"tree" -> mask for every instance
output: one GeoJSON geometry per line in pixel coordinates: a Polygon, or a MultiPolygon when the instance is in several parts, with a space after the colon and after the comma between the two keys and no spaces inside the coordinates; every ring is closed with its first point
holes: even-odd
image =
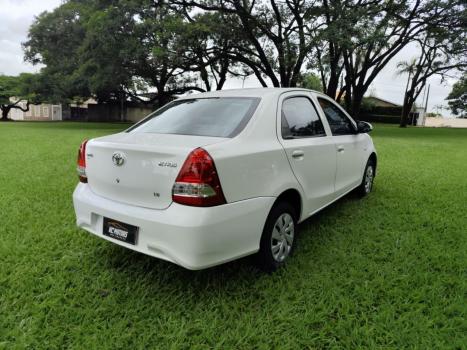
{"type": "Polygon", "coordinates": [[[297,85],[300,87],[317,91],[322,92],[323,90],[322,81],[321,81],[319,76],[312,72],[308,72],[301,74],[301,75],[298,80],[297,85]]]}
{"type": "Polygon", "coordinates": [[[315,40],[314,50],[311,54],[311,65],[318,69],[320,74],[325,93],[339,101],[343,96],[346,109],[354,116],[358,117],[363,97],[368,90],[371,84],[381,71],[402,49],[414,41],[431,27],[435,28],[449,22],[450,17],[459,11],[462,6],[462,0],[406,0],[398,1],[376,0],[322,0],[314,4],[310,2],[310,9],[318,13],[318,24],[315,28],[314,36],[315,40]]]}
{"type": "Polygon", "coordinates": [[[301,74],[301,70],[314,43],[312,29],[315,25],[315,13],[308,10],[309,1],[287,0],[283,1],[271,0],[249,1],[229,0],[171,0],[172,3],[185,7],[187,12],[191,12],[193,8],[206,12],[228,14],[236,19],[236,37],[242,37],[246,39],[233,45],[230,49],[228,55],[232,60],[243,63],[249,67],[263,86],[268,86],[266,78],[270,80],[273,86],[292,87],[296,85],[301,74]]]}
{"type": "MultiPolygon", "coordinates": [[[[155,98],[160,106],[168,102],[172,95],[183,93],[194,90],[206,91],[193,83],[194,79],[189,76],[184,58],[186,47],[181,45],[180,36],[188,30],[187,25],[182,14],[175,11],[163,1],[159,3],[145,0],[137,0],[130,2],[128,8],[120,7],[107,8],[105,12],[112,19],[121,18],[119,25],[123,28],[115,38],[120,44],[119,48],[123,48],[124,65],[131,72],[131,76],[142,79],[149,86],[158,90],[155,98]],[[113,10],[117,13],[112,14],[113,10]]],[[[102,31],[98,31],[94,34],[100,37],[100,42],[108,37],[115,37],[114,32],[101,35],[102,31]]]]}
{"type": "Polygon", "coordinates": [[[400,125],[402,127],[407,126],[409,114],[413,107],[415,102],[426,85],[428,78],[435,76],[439,76],[443,81],[449,72],[467,67],[467,43],[463,21],[463,17],[465,12],[455,9],[447,21],[440,25],[433,27],[428,27],[417,39],[420,51],[419,56],[410,62],[403,62],[399,64],[399,73],[408,73],[408,82],[404,99],[403,108],[400,125]]]}
{"type": "Polygon", "coordinates": [[[28,39],[23,45],[25,53],[25,60],[35,65],[40,64],[46,65],[41,71],[42,82],[50,88],[50,93],[58,100],[63,100],[77,96],[86,98],[91,96],[87,80],[79,71],[81,61],[80,48],[85,36],[84,22],[90,9],[87,3],[83,1],[70,1],[58,7],[52,12],[44,12],[39,15],[29,29],[28,39]]]}
{"type": "Polygon", "coordinates": [[[309,68],[317,68],[320,76],[323,92],[339,102],[344,92],[342,88],[338,91],[340,79],[342,82],[342,75],[344,71],[344,67],[343,54],[344,44],[349,37],[348,35],[342,36],[342,30],[341,26],[343,23],[341,6],[338,2],[326,0],[322,0],[321,7],[317,3],[322,24],[316,28],[316,37],[314,47],[314,51],[311,55],[312,59],[309,64],[309,68]]]}
{"type": "Polygon", "coordinates": [[[198,11],[229,14],[237,18],[239,36],[243,34],[248,43],[233,47],[229,50],[231,59],[248,65],[263,86],[267,86],[266,76],[271,82],[273,86],[292,87],[297,85],[304,65],[309,69],[318,69],[324,92],[338,100],[344,96],[346,109],[354,116],[358,116],[363,97],[378,74],[402,49],[412,42],[430,27],[434,28],[447,22],[450,16],[462,6],[462,0],[405,0],[401,1],[373,0],[323,0],[319,1],[303,0],[259,0],[255,1],[225,0],[169,0],[174,4],[185,7],[188,13],[194,8],[198,11]]]}
{"type": "MultiPolygon", "coordinates": [[[[74,96],[92,96],[102,100],[139,100],[140,91],[156,91],[152,100],[162,106],[174,94],[223,88],[228,76],[243,76],[254,74],[262,86],[289,87],[306,84],[304,69],[318,72],[323,91],[338,101],[343,98],[347,110],[354,116],[358,116],[364,95],[380,71],[408,44],[428,38],[426,47],[435,47],[441,32],[458,18],[464,0],[205,0],[68,0],[53,12],[40,15],[32,26],[26,44],[26,59],[31,62],[44,64],[43,74],[49,83],[56,82],[55,95],[74,96]]],[[[417,75],[424,81],[409,86],[407,96],[414,97],[427,77],[426,70],[417,75]]],[[[437,61],[440,50],[435,55],[437,61]]]]}
{"type": "Polygon", "coordinates": [[[460,80],[454,84],[451,91],[445,100],[448,100],[448,104],[453,114],[462,118],[467,118],[467,75],[465,72],[460,80]]]}
{"type": "Polygon", "coordinates": [[[0,75],[0,107],[2,114],[0,121],[5,121],[9,120],[8,116],[10,111],[13,109],[18,109],[24,112],[28,111],[31,103],[35,104],[39,102],[40,98],[35,92],[35,82],[36,76],[33,74],[23,73],[18,76],[10,76],[0,75]],[[26,107],[24,107],[19,103],[26,100],[26,107]]]}
{"type": "Polygon", "coordinates": [[[408,61],[402,61],[397,64],[397,69],[396,74],[402,76],[400,75],[408,74],[406,86],[404,92],[403,108],[402,111],[401,120],[403,120],[408,111],[409,111],[413,108],[408,106],[409,97],[408,94],[409,86],[412,77],[415,73],[417,69],[417,60],[418,59],[414,58],[408,61]]]}
{"type": "Polygon", "coordinates": [[[128,98],[137,100],[141,100],[138,95],[140,91],[155,89],[156,93],[150,102],[156,101],[159,105],[165,104],[173,94],[182,93],[192,90],[205,91],[192,83],[193,79],[185,69],[186,63],[183,59],[185,47],[180,46],[180,36],[187,30],[183,15],[175,11],[163,1],[131,0],[126,1],[110,0],[68,0],[52,12],[41,14],[32,25],[29,32],[28,41],[24,44],[26,60],[35,64],[41,63],[46,66],[43,70],[49,81],[57,82],[57,94],[66,99],[76,96],[85,97],[94,97],[101,101],[117,100],[123,102],[128,98]]]}
{"type": "Polygon", "coordinates": [[[376,1],[360,2],[348,4],[338,1],[342,7],[342,20],[341,33],[342,37],[348,36],[350,40],[342,43],[345,74],[345,101],[346,109],[354,116],[358,116],[363,97],[374,80],[381,71],[394,57],[398,53],[427,29],[428,25],[435,27],[445,22],[451,13],[450,9],[455,1],[447,0],[411,1],[407,0],[395,2],[394,1],[376,1]]]}
{"type": "Polygon", "coordinates": [[[175,6],[176,10],[184,14],[187,21],[184,32],[180,33],[178,44],[184,49],[183,57],[185,70],[198,73],[207,91],[216,90],[221,90],[227,80],[227,76],[243,77],[251,75],[253,73],[244,68],[246,66],[238,62],[234,62],[230,56],[230,53],[235,45],[248,45],[242,37],[239,37],[236,28],[235,17],[231,15],[218,12],[214,13],[198,13],[193,15],[188,12],[186,7],[182,6],[175,6]],[[219,27],[219,23],[224,24],[219,27]]]}

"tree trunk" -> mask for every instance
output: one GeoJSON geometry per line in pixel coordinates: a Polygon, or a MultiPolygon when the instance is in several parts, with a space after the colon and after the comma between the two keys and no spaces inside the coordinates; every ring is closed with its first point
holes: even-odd
{"type": "Polygon", "coordinates": [[[226,77],[224,74],[222,77],[221,75],[219,82],[216,87],[216,90],[222,90],[223,87],[226,81],[226,77]]]}
{"type": "Polygon", "coordinates": [[[346,111],[350,113],[351,112],[352,94],[352,89],[351,80],[348,74],[346,74],[344,79],[345,81],[345,86],[344,103],[346,111]]]}
{"type": "Polygon", "coordinates": [[[2,119],[1,117],[0,121],[9,121],[8,115],[11,109],[11,108],[6,106],[1,109],[2,111],[2,119]]]}
{"type": "Polygon", "coordinates": [[[331,74],[328,82],[328,86],[323,86],[323,90],[327,96],[332,97],[330,98],[336,99],[337,95],[337,91],[339,83],[339,76],[338,78],[335,74],[331,74]]]}
{"type": "Polygon", "coordinates": [[[350,114],[354,119],[358,120],[359,115],[363,98],[364,94],[364,93],[363,89],[357,89],[353,91],[352,98],[352,102],[350,114]]]}
{"type": "Polygon", "coordinates": [[[169,102],[170,98],[170,96],[166,93],[163,90],[160,94],[159,92],[158,103],[158,108],[162,107],[169,102]]]}
{"type": "Polygon", "coordinates": [[[402,128],[403,128],[407,127],[408,123],[409,115],[411,107],[410,105],[409,107],[409,100],[407,92],[404,98],[403,106],[401,116],[400,125],[398,125],[402,128]]]}
{"type": "Polygon", "coordinates": [[[209,81],[209,76],[207,71],[204,66],[201,66],[200,69],[200,76],[202,80],[205,85],[206,89],[206,91],[211,91],[211,85],[209,81]]]}
{"type": "Polygon", "coordinates": [[[268,87],[267,83],[266,82],[263,78],[260,71],[256,68],[258,67],[250,66],[249,66],[253,71],[255,75],[259,81],[262,86],[264,87],[268,87]]]}
{"type": "Polygon", "coordinates": [[[226,81],[226,77],[227,71],[221,71],[220,78],[219,76],[219,81],[216,87],[216,90],[222,90],[223,87],[226,81]]]}
{"type": "Polygon", "coordinates": [[[406,107],[404,106],[403,105],[402,111],[400,123],[399,127],[403,128],[407,127],[408,122],[408,118],[409,114],[406,107]]]}
{"type": "Polygon", "coordinates": [[[123,122],[125,119],[125,104],[126,96],[124,91],[120,91],[119,96],[119,116],[119,120],[123,122]]]}
{"type": "Polygon", "coordinates": [[[219,79],[216,88],[216,90],[222,90],[227,78],[228,69],[230,65],[230,60],[227,58],[223,58],[225,59],[221,61],[221,68],[219,74],[219,79]]]}

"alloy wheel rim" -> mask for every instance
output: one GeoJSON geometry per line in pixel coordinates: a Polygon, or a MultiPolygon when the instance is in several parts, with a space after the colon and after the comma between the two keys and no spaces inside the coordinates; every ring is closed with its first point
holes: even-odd
{"type": "Polygon", "coordinates": [[[369,193],[371,190],[373,179],[373,168],[372,166],[368,166],[366,171],[365,174],[365,182],[364,184],[366,193],[369,193]]]}
{"type": "Polygon", "coordinates": [[[274,225],[271,240],[271,250],[273,258],[277,261],[280,262],[284,261],[291,252],[294,238],[294,222],[292,216],[288,213],[284,213],[279,216],[274,225]]]}

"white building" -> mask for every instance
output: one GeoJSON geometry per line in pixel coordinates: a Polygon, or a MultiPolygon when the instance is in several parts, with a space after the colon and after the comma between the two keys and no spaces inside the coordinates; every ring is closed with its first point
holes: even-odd
{"type": "Polygon", "coordinates": [[[423,107],[416,107],[414,112],[412,112],[417,114],[416,125],[419,126],[425,126],[425,108],[423,107]]]}
{"type": "MultiPolygon", "coordinates": [[[[44,121],[53,121],[62,120],[62,107],[60,104],[56,105],[48,104],[44,104],[36,105],[30,104],[29,110],[25,112],[19,109],[14,108],[10,110],[9,117],[14,120],[44,121]]],[[[24,109],[28,106],[26,101],[22,101],[17,104],[24,109]]]]}

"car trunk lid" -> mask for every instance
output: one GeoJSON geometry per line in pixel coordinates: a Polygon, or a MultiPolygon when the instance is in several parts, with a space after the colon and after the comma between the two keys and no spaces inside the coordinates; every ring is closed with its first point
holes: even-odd
{"type": "Polygon", "coordinates": [[[184,135],[144,133],[129,132],[116,134],[92,140],[86,146],[86,173],[91,191],[105,198],[132,205],[156,209],[165,209],[172,203],[172,188],[180,169],[188,155],[193,149],[228,140],[227,138],[184,135]]]}

